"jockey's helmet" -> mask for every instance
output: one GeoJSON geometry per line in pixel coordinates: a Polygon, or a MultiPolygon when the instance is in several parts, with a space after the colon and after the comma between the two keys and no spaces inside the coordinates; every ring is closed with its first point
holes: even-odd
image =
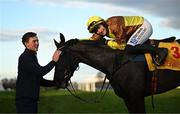
{"type": "Polygon", "coordinates": [[[87,22],[87,26],[90,33],[93,33],[95,28],[101,23],[104,22],[104,19],[98,16],[93,16],[89,18],[87,22]]]}

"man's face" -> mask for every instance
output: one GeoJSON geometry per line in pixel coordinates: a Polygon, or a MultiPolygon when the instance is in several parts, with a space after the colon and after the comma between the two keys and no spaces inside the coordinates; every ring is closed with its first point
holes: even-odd
{"type": "Polygon", "coordinates": [[[107,33],[107,31],[105,27],[101,24],[97,26],[99,27],[98,28],[96,34],[103,36],[105,36],[107,33]]]}
{"type": "Polygon", "coordinates": [[[30,50],[32,50],[36,52],[38,51],[39,43],[38,37],[36,36],[34,37],[30,37],[28,41],[26,42],[25,43],[26,48],[30,50]]]}

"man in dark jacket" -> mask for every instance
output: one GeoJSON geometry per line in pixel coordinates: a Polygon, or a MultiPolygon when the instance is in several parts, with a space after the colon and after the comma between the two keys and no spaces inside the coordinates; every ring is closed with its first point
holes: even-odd
{"type": "Polygon", "coordinates": [[[24,34],[22,38],[22,43],[23,43],[25,47],[25,51],[20,55],[18,63],[18,73],[16,85],[16,111],[19,113],[37,113],[38,111],[38,107],[37,103],[39,99],[39,97],[40,85],[47,86],[55,86],[54,82],[52,81],[47,80],[43,79],[43,76],[52,70],[52,69],[55,65],[55,64],[58,60],[61,53],[61,51],[57,50],[54,53],[51,61],[45,66],[40,66],[37,59],[36,55],[38,50],[39,44],[37,34],[33,32],[28,32],[24,34]]]}

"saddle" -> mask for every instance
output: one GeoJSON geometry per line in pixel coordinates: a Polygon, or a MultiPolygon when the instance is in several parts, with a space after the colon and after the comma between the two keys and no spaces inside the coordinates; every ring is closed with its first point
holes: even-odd
{"type": "Polygon", "coordinates": [[[176,38],[177,37],[172,36],[172,37],[165,38],[161,40],[154,40],[156,39],[152,40],[149,40],[150,42],[149,41],[150,45],[151,45],[155,47],[157,52],[158,52],[158,56],[157,54],[155,55],[151,55],[154,63],[159,66],[162,64],[163,64],[163,63],[165,60],[167,56],[168,52],[167,48],[162,47],[158,47],[160,42],[174,42],[176,38]]]}
{"type": "Polygon", "coordinates": [[[156,65],[154,60],[156,60],[153,58],[157,58],[155,56],[150,54],[151,53],[139,54],[135,54],[129,55],[131,54],[126,54],[126,55],[123,59],[122,63],[121,63],[122,65],[128,63],[129,61],[134,62],[138,61],[139,63],[139,61],[146,62],[148,66],[149,70],[149,71],[153,71],[157,68],[158,69],[165,69],[178,70],[179,72],[180,68],[180,47],[179,42],[175,40],[177,38],[173,37],[171,37],[161,40],[150,40],[149,43],[157,48],[164,48],[168,49],[168,54],[164,61],[162,62],[164,63],[158,66],[156,65]]]}
{"type": "Polygon", "coordinates": [[[168,69],[173,70],[180,71],[180,46],[179,42],[175,40],[175,37],[171,37],[163,40],[155,40],[153,45],[154,45],[159,48],[167,48],[168,50],[168,54],[163,64],[159,66],[157,66],[154,64],[152,55],[148,53],[145,54],[145,56],[148,67],[150,71],[154,71],[156,68],[159,69],[168,69]]]}

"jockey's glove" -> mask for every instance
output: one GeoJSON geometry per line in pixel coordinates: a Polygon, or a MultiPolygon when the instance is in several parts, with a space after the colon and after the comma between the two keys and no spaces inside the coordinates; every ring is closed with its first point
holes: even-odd
{"type": "Polygon", "coordinates": [[[104,38],[99,38],[101,39],[97,40],[101,42],[101,44],[106,45],[108,40],[107,40],[104,38]]]}

